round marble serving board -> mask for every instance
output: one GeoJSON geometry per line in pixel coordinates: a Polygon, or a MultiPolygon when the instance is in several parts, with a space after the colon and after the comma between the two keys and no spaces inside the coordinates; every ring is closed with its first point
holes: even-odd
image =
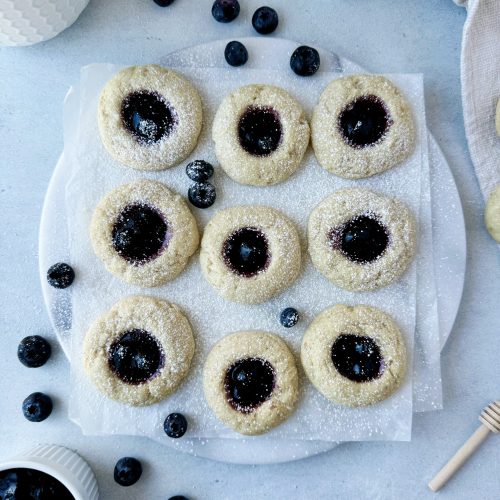
{"type": "MultiPolygon", "coordinates": [[[[460,304],[465,273],[466,252],[465,229],[461,203],[452,173],[436,141],[429,131],[429,157],[431,173],[431,195],[432,199],[434,264],[438,304],[439,328],[443,347],[451,331],[460,304]]],[[[65,189],[71,169],[65,168],[65,159],[62,153],[55,168],[46,193],[41,219],[39,238],[39,263],[42,288],[47,311],[62,347],[69,359],[70,350],[71,302],[69,292],[52,289],[46,282],[46,271],[53,262],[67,260],[69,251],[65,201],[65,189]]],[[[305,458],[336,447],[339,443],[323,441],[274,440],[253,438],[241,439],[214,438],[210,439],[184,439],[165,442],[170,446],[195,455],[226,462],[252,464],[276,463],[305,458]]],[[[288,64],[290,55],[298,44],[290,40],[254,37],[239,39],[247,46],[250,56],[247,66],[253,69],[267,69],[290,71],[288,64]]],[[[165,66],[178,67],[217,67],[224,63],[222,54],[228,40],[220,40],[184,49],[168,55],[159,62],[165,66]]],[[[321,59],[321,69],[325,71],[340,71],[344,74],[367,72],[358,65],[327,50],[319,49],[321,59]]]]}

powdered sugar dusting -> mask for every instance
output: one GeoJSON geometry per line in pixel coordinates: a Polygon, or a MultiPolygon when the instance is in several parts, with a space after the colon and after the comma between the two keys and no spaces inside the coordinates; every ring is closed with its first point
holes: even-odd
{"type": "MultiPolygon", "coordinates": [[[[395,169],[367,180],[348,181],[337,178],[319,167],[309,149],[300,169],[281,185],[259,188],[239,185],[229,179],[217,165],[210,136],[212,120],[217,106],[225,95],[243,84],[266,83],[282,86],[301,102],[309,116],[322,90],[337,74],[318,74],[309,80],[271,71],[248,70],[244,72],[219,69],[179,69],[199,90],[204,104],[204,123],[197,149],[181,165],[160,173],[142,173],[123,168],[112,160],[102,146],[96,128],[96,110],[99,91],[118,68],[108,65],[96,65],[85,69],[82,76],[81,94],[82,102],[77,144],[66,150],[72,155],[73,177],[67,188],[71,254],[71,260],[80,275],[73,289],[73,347],[71,416],[79,421],[86,433],[101,434],[117,433],[143,435],[165,441],[161,423],[168,413],[179,410],[189,418],[191,437],[240,437],[215,418],[203,398],[201,372],[206,353],[217,340],[233,331],[257,329],[277,333],[298,353],[304,329],[318,313],[334,303],[366,303],[380,308],[392,315],[402,331],[411,359],[415,321],[416,272],[414,263],[401,280],[387,288],[371,293],[351,293],[336,288],[314,269],[307,255],[305,238],[308,214],[325,196],[342,187],[362,185],[382,194],[400,198],[410,207],[417,218],[419,213],[422,134],[424,133],[422,78],[415,76],[390,76],[391,80],[400,87],[412,106],[418,129],[417,147],[411,158],[395,169]],[[303,270],[297,281],[283,293],[262,305],[233,304],[222,299],[202,277],[196,253],[185,272],[174,281],[158,289],[146,290],[124,284],[108,273],[92,252],[88,235],[88,226],[93,209],[100,198],[117,185],[142,177],[159,180],[185,197],[190,183],[184,172],[186,162],[200,158],[215,164],[214,183],[217,189],[217,202],[207,210],[192,209],[201,230],[219,209],[244,204],[264,204],[279,209],[296,223],[302,240],[303,270]],[[129,408],[100,396],[81,371],[81,342],[90,322],[120,298],[129,294],[155,295],[179,304],[191,322],[196,340],[196,351],[190,374],[177,393],[158,404],[147,408],[129,408]],[[289,305],[299,309],[302,318],[294,328],[286,329],[279,324],[279,312],[289,305]]],[[[330,403],[311,386],[302,374],[300,378],[301,392],[295,413],[283,424],[260,438],[337,440],[410,439],[412,412],[411,368],[402,386],[389,400],[370,408],[348,409],[330,403]]]]}

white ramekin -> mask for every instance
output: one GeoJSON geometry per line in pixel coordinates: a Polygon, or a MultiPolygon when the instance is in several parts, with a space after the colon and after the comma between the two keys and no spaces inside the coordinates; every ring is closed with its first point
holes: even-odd
{"type": "Polygon", "coordinates": [[[44,41],[54,37],[75,22],[90,0],[0,0],[0,45],[11,46],[30,45],[44,41]]]}
{"type": "Polygon", "coordinates": [[[37,446],[29,451],[13,458],[9,460],[0,462],[0,471],[16,468],[25,468],[34,469],[45,473],[53,477],[62,483],[70,492],[74,496],[75,500],[97,500],[99,496],[97,482],[93,472],[88,464],[75,452],[64,447],[55,445],[46,445],[42,444],[37,446]]]}

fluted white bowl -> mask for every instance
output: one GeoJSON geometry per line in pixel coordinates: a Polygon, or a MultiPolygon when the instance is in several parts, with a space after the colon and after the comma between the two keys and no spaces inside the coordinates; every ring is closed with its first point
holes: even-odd
{"type": "Polygon", "coordinates": [[[32,449],[13,458],[0,463],[0,471],[16,468],[27,468],[37,470],[45,473],[53,477],[63,484],[70,492],[76,500],[97,500],[99,496],[97,482],[94,474],[87,462],[75,452],[67,448],[56,445],[41,444],[32,449]]]}
{"type": "Polygon", "coordinates": [[[52,38],[74,23],[90,0],[0,0],[0,45],[9,46],[22,46],[35,44],[52,38]]]}

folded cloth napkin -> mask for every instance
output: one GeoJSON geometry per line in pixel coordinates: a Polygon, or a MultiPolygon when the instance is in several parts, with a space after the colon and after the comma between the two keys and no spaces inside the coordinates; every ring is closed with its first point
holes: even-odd
{"type": "Polygon", "coordinates": [[[486,200],[496,185],[500,184],[500,138],[496,134],[495,119],[496,106],[500,95],[500,0],[453,0],[457,3],[467,7],[468,13],[463,31],[461,61],[461,71],[462,97],[465,129],[471,157],[483,195],[486,200]]]}

